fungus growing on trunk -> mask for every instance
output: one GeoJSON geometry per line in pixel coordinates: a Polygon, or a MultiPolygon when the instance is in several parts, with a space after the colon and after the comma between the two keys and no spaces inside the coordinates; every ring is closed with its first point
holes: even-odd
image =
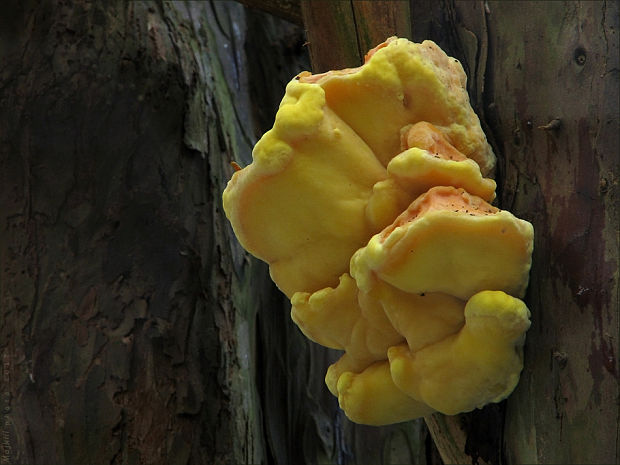
{"type": "Polygon", "coordinates": [[[471,297],[465,307],[465,325],[458,333],[414,352],[405,345],[393,346],[388,352],[392,379],[401,390],[413,398],[440,412],[451,415],[481,407],[491,402],[499,402],[508,396],[516,386],[522,367],[522,347],[525,333],[530,325],[530,312],[522,301],[499,291],[482,291],[471,297]]]}
{"type": "Polygon", "coordinates": [[[495,181],[486,177],[493,173],[495,158],[467,98],[463,68],[431,41],[416,44],[392,37],[369,52],[362,67],[313,75],[305,71],[289,82],[273,126],[255,146],[251,165],[235,171],[223,195],[224,209],[240,242],[249,252],[268,263],[273,281],[292,301],[292,318],[306,336],[321,345],[345,351],[340,359],[328,369],[325,381],[350,420],[375,425],[404,421],[437,411],[452,414],[504,399],[516,385],[522,365],[521,354],[529,313],[523,301],[531,261],[533,230],[530,224],[490,205],[495,196],[495,181]],[[460,388],[438,388],[443,383],[460,388]]]}
{"type": "Polygon", "coordinates": [[[404,291],[416,294],[431,292],[442,292],[466,300],[479,291],[487,289],[500,290],[519,297],[523,297],[527,283],[533,245],[533,229],[530,223],[515,217],[509,212],[497,209],[478,197],[472,196],[462,189],[440,186],[431,189],[416,199],[390,226],[371,238],[367,245],[356,252],[351,259],[351,274],[356,280],[359,287],[366,292],[370,290],[374,276],[404,291]]]}

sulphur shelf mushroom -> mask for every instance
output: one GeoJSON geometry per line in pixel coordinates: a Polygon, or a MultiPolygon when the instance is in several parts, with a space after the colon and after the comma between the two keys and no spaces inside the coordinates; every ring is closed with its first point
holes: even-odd
{"type": "Polygon", "coordinates": [[[392,37],[369,52],[362,67],[318,74],[301,73],[288,84],[273,126],[254,147],[252,164],[234,173],[223,194],[224,210],[238,239],[247,251],[268,263],[273,281],[292,301],[291,317],[307,337],[322,345],[343,351],[342,357],[328,369],[325,382],[350,420],[376,426],[399,422],[436,412],[454,414],[502,400],[516,387],[522,366],[522,348],[530,314],[521,299],[527,286],[533,242],[533,226],[489,204],[495,199],[495,183],[491,178],[496,160],[468,100],[462,66],[429,40],[418,44],[392,37]]]}
{"type": "MultiPolygon", "coordinates": [[[[263,135],[253,149],[253,163],[234,174],[223,194],[223,206],[237,237],[245,249],[268,263],[273,280],[288,297],[299,291],[312,292],[338,283],[338,278],[348,270],[351,255],[397,216],[407,205],[432,184],[432,173],[424,174],[423,179],[407,167],[415,168],[408,155],[393,168],[400,176],[389,175],[388,163],[404,150],[401,133],[417,123],[428,122],[446,142],[462,153],[463,158],[440,168],[441,172],[453,172],[452,185],[466,188],[492,171],[495,159],[471,107],[464,86],[466,78],[461,66],[430,41],[415,44],[404,39],[391,38],[370,53],[366,63],[358,69],[314,75],[303,72],[288,84],[272,129],[263,135]],[[457,168],[465,163],[471,170],[457,168]]],[[[435,158],[425,151],[427,158],[435,158]]]]}

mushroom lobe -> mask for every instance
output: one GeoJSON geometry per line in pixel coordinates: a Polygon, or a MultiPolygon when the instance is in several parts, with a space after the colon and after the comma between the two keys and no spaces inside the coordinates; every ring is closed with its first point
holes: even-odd
{"type": "Polygon", "coordinates": [[[449,294],[467,301],[473,294],[485,289],[500,290],[519,297],[523,296],[527,285],[533,245],[533,229],[530,223],[519,219],[506,211],[499,210],[478,197],[472,196],[462,189],[442,186],[433,188],[418,198],[389,226],[371,238],[367,245],[356,252],[351,259],[351,273],[361,290],[369,291],[375,276],[404,291],[412,293],[439,292],[449,294]]]}

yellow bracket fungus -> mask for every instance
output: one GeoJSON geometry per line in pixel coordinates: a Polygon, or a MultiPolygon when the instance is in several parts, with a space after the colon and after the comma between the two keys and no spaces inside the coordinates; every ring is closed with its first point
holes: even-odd
{"type": "Polygon", "coordinates": [[[462,189],[440,186],[431,189],[416,199],[390,226],[371,238],[367,245],[356,252],[351,259],[351,274],[363,290],[369,291],[373,275],[404,291],[415,293],[438,292],[450,294],[464,300],[484,289],[501,290],[521,298],[525,292],[531,260],[533,229],[530,223],[516,218],[508,212],[499,210],[478,197],[472,196],[462,189]]]}
{"type": "Polygon", "coordinates": [[[388,351],[392,379],[403,392],[437,410],[450,415],[480,407],[490,402],[497,402],[505,398],[516,386],[522,366],[521,348],[525,332],[530,327],[529,312],[523,301],[499,291],[483,291],[474,295],[465,306],[465,326],[456,334],[414,352],[404,345],[391,347],[388,351]]]}
{"type": "Polygon", "coordinates": [[[273,281],[292,301],[291,317],[307,337],[322,345],[345,352],[327,371],[325,382],[351,421],[379,425],[404,421],[437,411],[452,415],[505,399],[516,386],[522,366],[522,348],[530,314],[522,300],[527,285],[533,244],[533,226],[489,204],[495,199],[495,182],[487,177],[493,173],[495,158],[467,98],[463,68],[430,40],[419,44],[392,37],[369,52],[362,67],[313,75],[304,71],[288,84],[273,127],[256,144],[251,165],[235,171],[223,195],[224,209],[240,242],[249,252],[268,263],[273,281]]]}
{"type": "Polygon", "coordinates": [[[339,377],[337,387],[339,403],[350,419],[358,423],[373,425],[383,425],[405,421],[430,414],[435,411],[425,403],[417,401],[403,392],[393,383],[388,362],[384,361],[374,363],[369,366],[360,374],[345,372],[339,377]]]}

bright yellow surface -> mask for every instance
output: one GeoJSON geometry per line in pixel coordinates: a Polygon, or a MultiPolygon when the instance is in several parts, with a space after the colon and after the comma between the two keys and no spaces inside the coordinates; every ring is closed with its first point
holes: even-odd
{"type": "MultiPolygon", "coordinates": [[[[351,259],[351,273],[362,290],[369,291],[367,281],[374,275],[401,290],[416,294],[436,292],[448,294],[466,300],[474,294],[485,289],[501,290],[519,297],[524,295],[527,284],[533,246],[533,229],[530,223],[519,219],[504,210],[489,214],[479,214],[474,210],[468,210],[457,205],[453,209],[432,209],[409,221],[397,219],[393,226],[372,237],[366,246],[358,250],[351,259]]],[[[440,188],[435,188],[413,202],[421,203],[440,188]]],[[[456,197],[458,190],[452,189],[456,197]]]]}
{"type": "Polygon", "coordinates": [[[383,425],[401,422],[431,414],[433,410],[429,406],[410,397],[405,394],[395,386],[391,376],[388,362],[375,362],[359,374],[348,372],[343,373],[338,380],[337,387],[339,404],[346,414],[348,418],[355,422],[372,425],[383,425]]]}
{"type": "Polygon", "coordinates": [[[374,226],[376,231],[379,231],[390,224],[410,203],[415,195],[409,192],[394,178],[389,178],[374,184],[373,190],[366,207],[366,215],[370,223],[374,226]]]}
{"type": "Polygon", "coordinates": [[[494,182],[482,177],[478,163],[485,174],[491,171],[495,160],[468,100],[464,85],[465,77],[460,64],[449,58],[433,43],[414,44],[404,39],[396,39],[373,54],[366,64],[354,72],[327,74],[313,82],[304,82],[304,76],[289,83],[277,114],[273,129],[264,135],[253,150],[253,163],[233,175],[223,195],[224,209],[241,244],[255,256],[269,263],[272,279],[289,298],[296,292],[310,292],[337,285],[338,276],[347,271],[351,255],[391,221],[413,200],[430,186],[450,183],[468,188],[486,198],[493,196],[494,182]],[[401,152],[401,129],[422,121],[429,121],[455,147],[473,160],[441,162],[416,150],[401,152]],[[385,168],[394,159],[389,171],[385,168]]]}
{"type": "Polygon", "coordinates": [[[522,364],[520,354],[529,321],[526,305],[515,297],[524,295],[531,261],[533,230],[530,224],[488,204],[495,196],[495,181],[484,177],[492,173],[495,159],[468,100],[462,67],[429,40],[416,45],[404,39],[390,39],[375,49],[363,67],[313,76],[303,72],[289,83],[272,128],[255,144],[252,163],[234,174],[223,194],[223,208],[241,245],[252,254],[268,263],[273,281],[292,301],[291,317],[308,339],[345,353],[329,367],[324,381],[351,420],[376,425],[405,421],[437,411],[454,414],[504,399],[517,383],[522,364]]]}
{"type": "Polygon", "coordinates": [[[316,86],[292,81],[287,88],[287,95],[278,112],[275,126],[257,144],[253,151],[254,163],[234,174],[223,195],[224,209],[241,244],[253,254],[269,263],[272,277],[280,289],[290,298],[295,292],[311,292],[330,286],[336,286],[340,275],[348,270],[348,262],[353,252],[366,243],[368,237],[378,230],[367,220],[365,211],[375,183],[387,177],[387,173],[364,142],[343,122],[325,106],[321,88],[316,86]]]}
{"type": "Polygon", "coordinates": [[[339,377],[344,371],[360,372],[370,364],[378,360],[386,360],[388,348],[403,341],[404,337],[391,323],[380,302],[376,297],[359,291],[354,281],[347,273],[340,277],[339,285],[335,288],[326,288],[312,294],[306,293],[296,293],[291,300],[292,306],[291,315],[293,320],[307,337],[327,347],[344,350],[346,354],[332,366],[327,383],[331,390],[336,394],[335,387],[339,377]]]}
{"type": "Polygon", "coordinates": [[[530,325],[528,309],[523,302],[500,291],[483,291],[471,297],[465,308],[465,325],[459,333],[415,352],[410,351],[406,345],[393,346],[388,352],[392,377],[395,383],[403,392],[441,412],[449,415],[472,410],[491,402],[497,402],[509,395],[517,384],[522,366],[522,346],[525,333],[530,325]]]}
{"type": "Polygon", "coordinates": [[[478,163],[483,174],[488,174],[493,170],[495,158],[480,127],[479,119],[471,108],[466,90],[466,76],[459,61],[447,56],[435,43],[428,41],[416,44],[404,39],[396,39],[374,53],[369,61],[352,73],[327,73],[316,82],[324,89],[327,103],[371,148],[385,167],[394,155],[400,152],[399,130],[404,126],[421,121],[427,121],[440,128],[450,139],[456,148],[478,163]]]}
{"type": "Polygon", "coordinates": [[[411,351],[415,351],[442,340],[446,337],[459,331],[464,323],[463,310],[466,302],[450,295],[437,293],[413,294],[402,291],[384,282],[380,282],[376,287],[376,294],[386,314],[396,331],[405,338],[411,351]]]}
{"type": "Polygon", "coordinates": [[[361,313],[357,298],[358,289],[353,279],[347,273],[340,277],[339,285],[335,288],[325,288],[312,294],[299,292],[294,294],[291,300],[292,307],[291,316],[302,332],[310,339],[326,347],[343,350],[349,344],[354,326],[361,317],[361,313]]]}
{"type": "Polygon", "coordinates": [[[478,166],[472,159],[466,159],[462,161],[447,160],[436,157],[428,151],[417,148],[411,148],[393,157],[387,167],[387,171],[404,189],[410,193],[412,198],[416,198],[434,186],[451,186],[463,188],[471,194],[478,196],[488,201],[492,201],[495,196],[495,189],[496,185],[493,180],[482,177],[478,166]]]}

